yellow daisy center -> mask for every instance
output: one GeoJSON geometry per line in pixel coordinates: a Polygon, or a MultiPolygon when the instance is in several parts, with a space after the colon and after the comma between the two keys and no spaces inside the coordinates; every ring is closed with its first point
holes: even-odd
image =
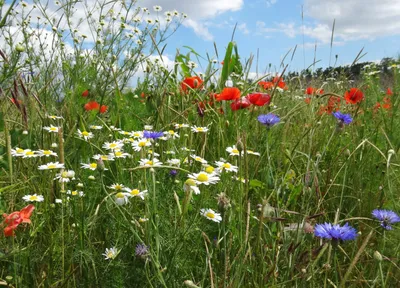
{"type": "Polygon", "coordinates": [[[65,171],[61,173],[61,177],[64,178],[68,178],[68,173],[69,172],[65,171]]]}
{"type": "Polygon", "coordinates": [[[108,146],[111,148],[116,148],[117,146],[117,144],[116,143],[112,143],[108,146]]]}
{"type": "Polygon", "coordinates": [[[84,132],[83,130],[82,135],[86,137],[89,136],[89,132],[85,131],[84,132]]]}
{"type": "Polygon", "coordinates": [[[116,198],[120,198],[120,199],[125,197],[123,193],[121,192],[120,192],[116,194],[116,198]]]}
{"type": "Polygon", "coordinates": [[[196,184],[194,180],[192,179],[187,179],[185,182],[186,185],[191,186],[196,186],[196,184]]]}
{"type": "Polygon", "coordinates": [[[114,257],[114,253],[112,251],[108,251],[107,254],[107,258],[113,258],[114,257]]]}
{"type": "Polygon", "coordinates": [[[30,201],[37,201],[38,199],[39,198],[35,195],[31,195],[29,198],[30,201]]]}
{"type": "Polygon", "coordinates": [[[115,188],[117,190],[122,190],[122,186],[120,185],[115,185],[114,189],[115,188]]]}
{"type": "Polygon", "coordinates": [[[201,173],[197,176],[197,180],[201,182],[204,182],[208,181],[208,176],[206,175],[207,174],[201,173]]]}
{"type": "Polygon", "coordinates": [[[210,174],[213,172],[214,172],[214,167],[210,166],[206,167],[205,171],[210,174]]]}
{"type": "Polygon", "coordinates": [[[211,212],[207,212],[206,215],[207,217],[212,219],[215,218],[215,214],[211,212]]]}
{"type": "Polygon", "coordinates": [[[116,152],[115,153],[116,156],[121,156],[122,154],[122,152],[118,151],[116,152]]]}
{"type": "Polygon", "coordinates": [[[50,164],[46,167],[49,169],[55,169],[57,166],[54,164],[50,164]]]}
{"type": "Polygon", "coordinates": [[[45,155],[51,155],[52,152],[48,150],[44,150],[43,153],[45,155]]]}
{"type": "Polygon", "coordinates": [[[91,163],[90,166],[90,168],[95,169],[97,168],[97,163],[91,163]]]}
{"type": "Polygon", "coordinates": [[[27,151],[26,154],[27,156],[31,156],[35,154],[34,153],[33,151],[27,151]]]}
{"type": "Polygon", "coordinates": [[[77,190],[73,191],[72,190],[71,195],[75,196],[79,193],[76,191],[77,190]]]}
{"type": "Polygon", "coordinates": [[[101,159],[104,160],[108,160],[108,156],[106,155],[101,155],[101,159]]]}
{"type": "Polygon", "coordinates": [[[170,130],[167,132],[171,135],[174,135],[176,133],[172,130],[170,130]]]}
{"type": "Polygon", "coordinates": [[[57,131],[57,127],[50,127],[50,129],[48,130],[53,131],[57,131]]]}
{"type": "Polygon", "coordinates": [[[232,149],[232,153],[239,154],[239,150],[237,149],[232,149]]]}
{"type": "Polygon", "coordinates": [[[139,142],[138,146],[140,147],[144,147],[146,144],[146,142],[144,141],[140,141],[142,142],[139,142]]]}
{"type": "Polygon", "coordinates": [[[149,165],[153,165],[153,161],[150,160],[145,163],[145,164],[149,165]]]}
{"type": "Polygon", "coordinates": [[[231,165],[228,163],[224,163],[222,166],[227,169],[231,168],[231,165]]]}
{"type": "Polygon", "coordinates": [[[204,130],[205,129],[201,127],[197,127],[196,130],[200,132],[203,132],[204,130]]]}
{"type": "Polygon", "coordinates": [[[23,153],[24,151],[24,149],[19,148],[15,150],[17,151],[15,152],[19,153],[23,153]]]}
{"type": "Polygon", "coordinates": [[[133,195],[137,195],[141,192],[137,189],[132,189],[134,190],[131,190],[130,194],[133,195]]]}

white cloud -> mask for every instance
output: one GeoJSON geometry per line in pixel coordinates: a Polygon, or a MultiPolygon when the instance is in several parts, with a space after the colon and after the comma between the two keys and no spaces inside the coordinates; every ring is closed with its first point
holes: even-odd
{"type": "Polygon", "coordinates": [[[400,35],[400,1],[396,0],[326,0],[322,1],[318,0],[305,0],[304,5],[304,9],[305,15],[317,21],[316,25],[311,27],[309,26],[305,27],[305,34],[320,41],[325,44],[330,42],[333,20],[335,19],[335,26],[334,37],[343,41],[366,39],[372,40],[381,36],[400,35]]]}
{"type": "Polygon", "coordinates": [[[138,5],[150,7],[156,5],[160,5],[164,11],[168,11],[177,10],[188,15],[188,19],[183,22],[184,26],[192,28],[197,35],[205,40],[213,40],[213,37],[204,21],[211,19],[226,12],[240,10],[244,4],[244,0],[207,0],[197,1],[191,0],[187,1],[175,0],[144,0],[138,1],[138,5]]]}
{"type": "Polygon", "coordinates": [[[295,37],[298,32],[296,27],[294,23],[275,23],[275,28],[267,27],[265,22],[261,21],[257,21],[256,23],[257,31],[258,34],[267,34],[266,36],[270,36],[268,34],[273,33],[283,33],[289,37],[291,38],[295,37]]]}
{"type": "Polygon", "coordinates": [[[242,23],[237,26],[238,30],[242,32],[242,33],[247,35],[247,34],[251,33],[250,32],[247,27],[247,24],[246,23],[242,23]]]}

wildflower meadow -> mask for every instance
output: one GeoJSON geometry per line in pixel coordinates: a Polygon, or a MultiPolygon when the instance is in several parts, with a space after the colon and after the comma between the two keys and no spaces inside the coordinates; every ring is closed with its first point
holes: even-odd
{"type": "Polygon", "coordinates": [[[164,46],[188,17],[179,11],[166,11],[160,6],[145,8],[135,1],[61,1],[14,1],[0,1],[0,90],[0,286],[9,287],[346,287],[400,287],[400,175],[398,154],[400,147],[400,61],[394,60],[387,66],[385,80],[376,65],[365,65],[356,80],[345,70],[327,75],[290,75],[285,61],[290,61],[290,54],[275,71],[271,69],[254,78],[249,76],[257,63],[255,57],[244,58],[234,39],[221,51],[206,55],[187,46],[177,51],[172,68],[163,63],[164,46]]]}

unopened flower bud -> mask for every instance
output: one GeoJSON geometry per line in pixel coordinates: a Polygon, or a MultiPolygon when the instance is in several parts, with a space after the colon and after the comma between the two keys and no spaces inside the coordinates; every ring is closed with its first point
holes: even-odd
{"type": "Polygon", "coordinates": [[[383,258],[381,254],[377,251],[375,251],[373,255],[374,259],[378,261],[378,262],[382,262],[383,260],[383,258]]]}
{"type": "Polygon", "coordinates": [[[105,167],[105,165],[102,159],[100,157],[97,161],[97,170],[101,172],[104,171],[105,167]]]}

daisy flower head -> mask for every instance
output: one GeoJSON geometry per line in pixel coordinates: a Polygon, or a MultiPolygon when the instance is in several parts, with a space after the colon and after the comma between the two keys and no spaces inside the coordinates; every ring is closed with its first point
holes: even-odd
{"type": "Polygon", "coordinates": [[[385,229],[387,230],[391,230],[393,229],[391,225],[392,224],[399,222],[400,222],[400,216],[394,212],[390,210],[380,209],[376,209],[372,211],[372,216],[380,221],[380,225],[385,229]]]}
{"type": "Polygon", "coordinates": [[[205,133],[209,131],[208,127],[202,127],[192,126],[191,128],[192,132],[197,133],[205,133]]]}
{"type": "Polygon", "coordinates": [[[72,190],[73,191],[69,190],[65,193],[68,195],[75,196],[83,197],[86,195],[82,192],[84,191],[72,190]]]}
{"type": "Polygon", "coordinates": [[[27,202],[42,202],[44,201],[44,197],[41,195],[34,194],[32,195],[25,195],[22,199],[27,202]]]}
{"type": "Polygon", "coordinates": [[[316,224],[314,230],[315,228],[314,232],[315,236],[331,240],[340,241],[353,240],[357,237],[357,233],[356,229],[350,226],[349,226],[347,222],[344,226],[340,226],[339,224],[324,223],[322,224],[316,224]]]}
{"type": "Polygon", "coordinates": [[[153,160],[149,159],[148,159],[144,158],[146,159],[142,159],[139,161],[139,165],[141,166],[148,167],[152,167],[161,166],[162,164],[162,162],[161,162],[156,158],[151,159],[153,160]]]}
{"type": "Polygon", "coordinates": [[[163,136],[165,134],[161,131],[159,132],[155,131],[151,131],[145,130],[143,133],[143,137],[148,139],[152,139],[154,140],[159,138],[163,136]]]}
{"type": "MultiPolygon", "coordinates": [[[[97,163],[93,163],[95,162],[87,164],[85,163],[81,163],[81,168],[86,169],[88,169],[94,171],[97,169],[97,163]]],[[[107,170],[106,168],[105,170],[107,170]]]]}
{"type": "Polygon", "coordinates": [[[213,166],[209,165],[203,165],[205,166],[204,171],[208,173],[209,174],[215,174],[219,171],[215,171],[215,168],[213,166]]]}
{"type": "Polygon", "coordinates": [[[159,12],[162,11],[162,7],[158,5],[154,5],[156,6],[153,6],[153,8],[155,12],[159,12]]]}
{"type": "Polygon", "coordinates": [[[153,126],[151,125],[144,125],[144,130],[153,130],[153,126]]]}
{"type": "Polygon", "coordinates": [[[68,171],[64,171],[55,175],[55,178],[52,180],[59,180],[60,183],[63,183],[70,182],[70,180],[74,180],[75,178],[75,172],[72,170],[66,170],[68,171]]]}
{"type": "Polygon", "coordinates": [[[147,152],[147,154],[151,156],[158,157],[161,155],[155,152],[151,149],[150,148],[147,152]]]}
{"type": "Polygon", "coordinates": [[[194,180],[197,185],[203,184],[206,185],[215,184],[221,179],[215,173],[213,174],[208,174],[207,172],[201,171],[203,172],[190,174],[189,173],[188,177],[194,180]]]}
{"type": "Polygon", "coordinates": [[[191,127],[187,124],[174,124],[174,128],[176,129],[187,128],[191,127]]]}
{"type": "Polygon", "coordinates": [[[111,142],[107,142],[103,144],[102,148],[107,149],[105,150],[110,150],[115,151],[113,150],[118,150],[122,149],[123,145],[123,142],[121,141],[115,141],[111,142]]]}
{"type": "Polygon", "coordinates": [[[14,148],[16,149],[11,149],[11,155],[15,157],[20,157],[24,156],[24,152],[25,150],[21,148],[17,147],[14,148]]]}
{"type": "Polygon", "coordinates": [[[63,117],[54,115],[47,115],[47,118],[54,120],[61,119],[63,119],[63,117]]]}
{"type": "MultiPolygon", "coordinates": [[[[112,161],[116,160],[113,158],[115,157],[113,153],[109,153],[111,154],[105,155],[97,154],[93,156],[92,155],[92,159],[99,161],[101,159],[103,161],[112,161]]],[[[120,150],[113,150],[113,152],[118,151],[120,150]]]]}
{"type": "Polygon", "coordinates": [[[60,127],[55,126],[51,125],[50,126],[50,127],[47,126],[43,127],[43,129],[51,133],[58,133],[60,127]]]}
{"type": "Polygon", "coordinates": [[[132,156],[128,153],[121,151],[114,151],[114,152],[112,155],[111,152],[108,156],[110,157],[121,158],[131,157],[132,156]]]}
{"type": "Polygon", "coordinates": [[[201,209],[200,212],[201,215],[214,222],[216,222],[218,223],[222,221],[222,218],[220,213],[216,213],[214,210],[210,209],[201,209]]]}
{"type": "Polygon", "coordinates": [[[119,133],[120,134],[126,136],[130,136],[131,134],[131,132],[120,130],[122,131],[118,131],[119,133]]]}
{"type": "Polygon", "coordinates": [[[105,257],[105,260],[111,260],[116,258],[119,253],[120,252],[116,249],[118,248],[113,247],[111,248],[106,248],[105,253],[101,254],[105,257]]]}
{"type": "Polygon", "coordinates": [[[143,201],[144,199],[144,198],[148,192],[148,190],[145,190],[141,191],[138,189],[131,189],[127,187],[126,188],[125,186],[124,191],[128,192],[129,195],[127,196],[134,197],[140,197],[143,201]]]}
{"type": "Polygon", "coordinates": [[[44,165],[40,165],[38,168],[40,170],[44,170],[59,169],[63,169],[65,168],[63,163],[55,162],[50,162],[44,165]]]}
{"type": "Polygon", "coordinates": [[[37,151],[37,152],[40,157],[44,156],[46,157],[53,156],[58,157],[57,153],[53,152],[55,151],[49,150],[41,150],[37,151]]]}
{"type": "Polygon", "coordinates": [[[184,183],[183,187],[184,191],[188,193],[188,192],[193,191],[196,195],[200,194],[200,190],[197,186],[196,183],[197,182],[193,179],[188,178],[184,183]]]}
{"type": "Polygon", "coordinates": [[[33,151],[29,149],[25,149],[23,152],[22,158],[34,158],[39,156],[39,154],[35,151],[33,151]]]}
{"type": "Polygon", "coordinates": [[[120,206],[121,206],[125,205],[129,203],[129,201],[128,197],[129,193],[127,193],[119,192],[115,194],[115,203],[120,206]]]}
{"type": "Polygon", "coordinates": [[[173,139],[180,138],[179,134],[172,130],[167,130],[169,131],[165,131],[164,134],[165,135],[167,139],[171,139],[171,138],[173,139]]]}
{"type": "Polygon", "coordinates": [[[221,172],[225,171],[237,173],[238,171],[238,167],[231,164],[227,162],[221,161],[217,161],[215,162],[218,167],[218,170],[221,172]]]}
{"type": "Polygon", "coordinates": [[[151,146],[151,142],[146,138],[141,138],[137,140],[135,140],[131,143],[133,150],[138,151],[140,151],[145,147],[151,146]]]}
{"type": "Polygon", "coordinates": [[[130,136],[136,139],[141,138],[143,138],[143,131],[134,131],[132,132],[131,132],[130,136]]]}
{"type": "Polygon", "coordinates": [[[180,165],[180,161],[181,163],[180,159],[172,158],[174,159],[168,159],[167,162],[170,166],[175,166],[179,167],[180,165]]]}
{"type": "Polygon", "coordinates": [[[82,131],[79,129],[78,128],[77,133],[78,137],[85,140],[86,141],[87,141],[95,136],[94,135],[92,132],[82,131]]]}
{"type": "Polygon", "coordinates": [[[104,126],[96,125],[90,125],[89,128],[93,130],[101,130],[103,127],[104,126]]]}
{"type": "Polygon", "coordinates": [[[196,161],[201,163],[203,164],[207,164],[208,162],[206,160],[199,156],[193,154],[189,156],[196,161]]]}
{"type": "Polygon", "coordinates": [[[120,191],[124,189],[126,187],[122,184],[115,183],[108,187],[109,188],[113,190],[120,191]]]}
{"type": "Polygon", "coordinates": [[[261,124],[267,126],[265,127],[269,128],[280,122],[280,117],[274,114],[270,113],[269,114],[265,114],[259,115],[257,119],[261,124]]]}
{"type": "Polygon", "coordinates": [[[240,153],[236,146],[234,145],[231,147],[227,147],[226,150],[229,154],[231,156],[239,156],[240,154],[240,153]]]}
{"type": "MultiPolygon", "coordinates": [[[[260,153],[258,152],[252,151],[254,150],[247,150],[247,152],[246,150],[247,154],[258,156],[260,156],[260,153]]],[[[244,152],[243,150],[242,155],[244,152]]]]}

